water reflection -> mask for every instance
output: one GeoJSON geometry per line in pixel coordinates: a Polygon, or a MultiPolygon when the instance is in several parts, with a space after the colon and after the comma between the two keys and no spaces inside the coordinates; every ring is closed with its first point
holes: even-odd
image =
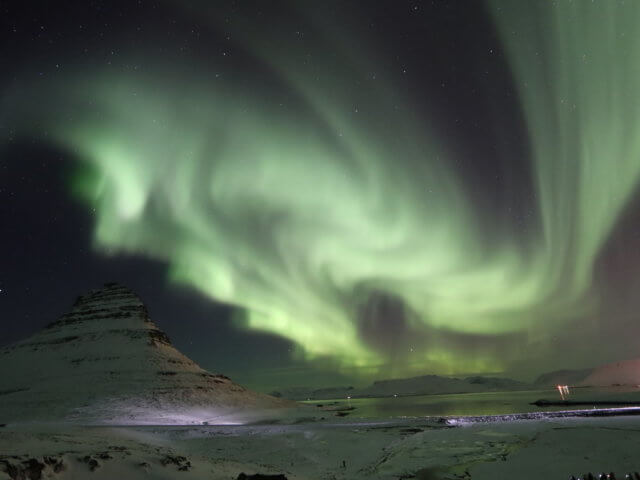
{"type": "MultiPolygon", "coordinates": [[[[337,408],[344,407],[354,407],[349,416],[359,418],[415,417],[459,415],[463,416],[512,414],[517,413],[567,410],[567,405],[556,405],[541,407],[530,404],[541,399],[559,401],[563,400],[556,387],[544,390],[517,391],[511,392],[494,392],[459,394],[403,396],[376,398],[354,398],[303,402],[311,405],[316,404],[326,406],[331,403],[337,408]]],[[[640,402],[640,390],[626,388],[571,388],[570,401],[594,401],[615,400],[632,402],[640,402]]]]}

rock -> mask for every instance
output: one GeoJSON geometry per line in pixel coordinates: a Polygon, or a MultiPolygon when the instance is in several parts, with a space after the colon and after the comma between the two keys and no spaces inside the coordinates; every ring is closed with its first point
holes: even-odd
{"type": "Polygon", "coordinates": [[[0,470],[5,472],[12,480],[42,480],[42,472],[46,465],[35,458],[31,458],[18,464],[13,464],[7,460],[0,460],[0,470]]]}
{"type": "Polygon", "coordinates": [[[6,473],[9,477],[9,478],[14,479],[18,478],[18,474],[19,472],[18,467],[12,464],[7,460],[0,460],[0,471],[2,471],[6,473]]]}
{"type": "Polygon", "coordinates": [[[79,460],[87,464],[91,472],[95,471],[100,465],[98,461],[94,458],[88,455],[84,457],[79,460]]]}
{"type": "Polygon", "coordinates": [[[188,471],[192,466],[190,462],[187,458],[183,456],[178,456],[166,455],[161,459],[161,463],[163,466],[172,465],[176,465],[179,471],[188,471]]]}
{"type": "Polygon", "coordinates": [[[287,477],[283,474],[270,475],[266,474],[258,474],[248,475],[243,472],[238,475],[237,480],[287,480],[287,477]]]}
{"type": "Polygon", "coordinates": [[[49,456],[44,456],[43,460],[45,464],[50,466],[53,469],[54,473],[59,473],[65,470],[65,466],[62,459],[49,456]]]}

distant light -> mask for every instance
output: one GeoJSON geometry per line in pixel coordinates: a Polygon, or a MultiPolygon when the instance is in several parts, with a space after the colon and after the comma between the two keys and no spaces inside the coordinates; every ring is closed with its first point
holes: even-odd
{"type": "Polygon", "coordinates": [[[556,387],[558,390],[563,401],[564,399],[565,401],[565,394],[567,397],[570,393],[569,386],[565,385],[557,385],[556,387]]]}

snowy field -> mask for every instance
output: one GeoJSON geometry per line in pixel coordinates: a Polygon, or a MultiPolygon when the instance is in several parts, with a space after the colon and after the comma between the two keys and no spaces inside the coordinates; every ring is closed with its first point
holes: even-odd
{"type": "Polygon", "coordinates": [[[347,418],[285,425],[185,426],[90,427],[26,425],[0,427],[0,478],[120,479],[236,479],[240,473],[284,474],[287,479],[310,480],[335,479],[542,479],[563,479],[586,472],[614,472],[622,479],[626,472],[640,470],[640,416],[616,416],[603,418],[564,418],[448,424],[438,419],[411,419],[392,421],[354,421],[347,418]]]}

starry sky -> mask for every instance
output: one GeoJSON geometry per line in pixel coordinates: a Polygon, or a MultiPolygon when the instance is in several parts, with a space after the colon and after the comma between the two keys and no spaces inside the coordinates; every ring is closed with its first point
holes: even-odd
{"type": "Polygon", "coordinates": [[[3,2],[0,6],[0,214],[3,253],[0,271],[0,345],[23,339],[66,311],[77,294],[111,280],[127,284],[143,297],[155,322],[167,332],[179,349],[205,367],[260,390],[297,385],[324,386],[426,374],[461,375],[506,375],[527,380],[547,370],[584,367],[638,356],[639,226],[640,130],[640,32],[640,4],[635,2],[387,1],[355,2],[165,1],[66,2],[63,9],[50,2],[3,2]]]}

